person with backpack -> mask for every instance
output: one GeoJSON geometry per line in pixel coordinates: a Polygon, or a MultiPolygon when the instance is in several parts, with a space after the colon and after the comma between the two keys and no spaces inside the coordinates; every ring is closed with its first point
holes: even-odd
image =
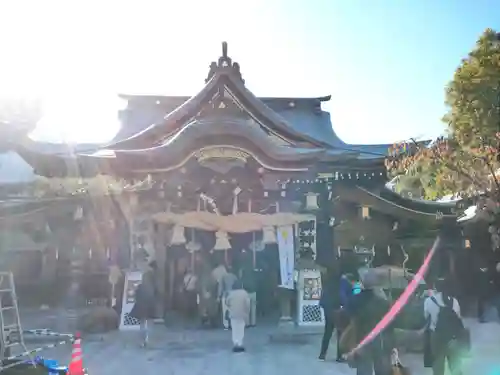
{"type": "MultiPolygon", "coordinates": [[[[390,308],[390,304],[388,300],[381,295],[380,290],[381,279],[375,272],[368,271],[362,276],[361,285],[362,289],[359,293],[352,296],[349,302],[348,307],[350,315],[356,344],[360,343],[366,336],[370,334],[378,324],[386,315],[390,308]]],[[[351,351],[347,356],[349,362],[353,362],[356,367],[356,375],[383,375],[391,373],[391,355],[393,347],[393,330],[394,326],[391,322],[388,326],[368,343],[354,352],[351,351]]]]}
{"type": "Polygon", "coordinates": [[[445,279],[438,279],[435,284],[436,293],[428,297],[424,303],[424,316],[429,322],[429,329],[431,333],[432,365],[433,371],[433,375],[445,375],[445,363],[448,362],[448,366],[452,375],[462,375],[461,353],[469,347],[469,341],[468,332],[463,323],[461,316],[459,302],[450,295],[449,287],[445,279]]]}

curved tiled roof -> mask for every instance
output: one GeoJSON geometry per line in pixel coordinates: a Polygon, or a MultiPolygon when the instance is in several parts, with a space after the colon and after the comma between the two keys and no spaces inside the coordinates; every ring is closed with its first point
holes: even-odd
{"type": "MultiPolygon", "coordinates": [[[[327,101],[330,97],[319,97],[317,98],[259,98],[262,102],[284,119],[298,132],[314,139],[325,143],[333,148],[346,151],[352,151],[360,153],[359,157],[367,159],[385,157],[390,144],[357,145],[345,143],[334,131],[329,112],[321,110],[321,102],[327,101]],[[290,102],[294,104],[292,108],[290,102]]],[[[119,142],[132,136],[144,130],[154,123],[161,121],[167,112],[174,110],[178,106],[183,104],[190,97],[182,96],[121,95],[122,98],[129,100],[129,107],[121,113],[122,127],[113,139],[112,143],[119,142]]]]}
{"type": "Polygon", "coordinates": [[[256,97],[246,86],[241,74],[240,65],[232,60],[227,54],[227,42],[222,42],[222,54],[218,60],[211,63],[209,73],[205,81],[205,86],[193,97],[177,96],[161,96],[121,95],[121,98],[128,101],[128,106],[121,114],[122,128],[107,147],[113,149],[137,149],[150,147],[179,130],[183,125],[194,120],[209,107],[215,109],[226,108],[219,105],[228,99],[248,115],[261,124],[270,133],[294,144],[303,144],[307,147],[322,147],[328,150],[335,149],[359,153],[362,159],[379,159],[386,156],[389,145],[349,145],[342,141],[333,130],[329,113],[322,110],[321,103],[330,100],[330,96],[310,98],[268,98],[256,97]]]}
{"type": "Polygon", "coordinates": [[[291,164],[289,168],[299,168],[303,164],[309,165],[320,159],[325,152],[324,148],[306,149],[281,146],[274,143],[268,135],[257,126],[252,126],[243,119],[236,119],[229,117],[218,116],[214,117],[196,120],[185,125],[171,137],[162,144],[148,149],[130,150],[114,150],[115,155],[131,168],[135,163],[146,168],[161,168],[165,169],[172,168],[176,165],[181,165],[196,150],[220,145],[229,137],[230,146],[241,147],[246,150],[252,150],[257,155],[269,161],[269,165],[287,163],[291,164]]]}
{"type": "Polygon", "coordinates": [[[360,202],[371,207],[376,210],[380,211],[395,217],[402,216],[413,219],[421,219],[428,218],[437,220],[438,218],[456,220],[457,216],[454,204],[441,204],[434,202],[426,202],[405,198],[385,187],[378,191],[371,190],[358,185],[354,188],[339,187],[342,194],[343,198],[359,204],[360,202]]]}

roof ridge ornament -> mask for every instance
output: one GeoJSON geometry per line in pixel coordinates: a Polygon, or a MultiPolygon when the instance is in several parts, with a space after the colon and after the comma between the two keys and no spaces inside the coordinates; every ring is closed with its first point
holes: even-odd
{"type": "Polygon", "coordinates": [[[228,47],[227,42],[223,41],[222,44],[222,55],[219,57],[218,62],[213,61],[210,65],[210,69],[207,78],[205,79],[205,83],[208,83],[213,76],[217,73],[221,73],[228,74],[232,75],[243,83],[245,83],[242,77],[239,64],[236,62],[233,63],[231,58],[228,55],[228,47]]]}

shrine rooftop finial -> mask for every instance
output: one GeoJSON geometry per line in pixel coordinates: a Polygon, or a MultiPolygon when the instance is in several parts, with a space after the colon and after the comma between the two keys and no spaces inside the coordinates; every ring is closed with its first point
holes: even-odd
{"type": "Polygon", "coordinates": [[[228,50],[227,42],[223,41],[225,42],[222,42],[222,56],[223,58],[227,58],[228,57],[227,54],[227,48],[228,50]]]}
{"type": "Polygon", "coordinates": [[[228,44],[224,41],[222,44],[222,55],[219,57],[218,62],[213,61],[210,65],[210,70],[208,75],[206,79],[205,78],[205,83],[208,83],[213,76],[218,73],[221,74],[227,74],[231,75],[239,80],[244,83],[240,70],[239,64],[235,62],[233,63],[231,58],[228,55],[228,44]]]}

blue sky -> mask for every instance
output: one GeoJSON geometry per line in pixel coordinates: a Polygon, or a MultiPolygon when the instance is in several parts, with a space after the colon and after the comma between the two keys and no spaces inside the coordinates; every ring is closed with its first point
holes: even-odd
{"type": "Polygon", "coordinates": [[[350,143],[388,143],[412,137],[434,137],[444,130],[440,119],[444,113],[444,88],[460,61],[472,47],[479,34],[487,27],[500,29],[500,8],[497,0],[420,0],[416,1],[402,0],[327,0],[181,1],[88,1],[76,7],[74,2],[45,0],[21,1],[0,5],[0,11],[7,16],[0,26],[3,49],[10,58],[2,61],[0,95],[42,99],[45,114],[33,137],[49,141],[83,142],[105,141],[113,137],[119,125],[115,111],[123,104],[115,99],[118,92],[154,94],[191,95],[201,89],[210,62],[220,55],[220,41],[228,40],[230,57],[239,62],[248,87],[258,96],[319,96],[331,94],[333,99],[324,107],[331,112],[334,129],[341,138],[350,143]]]}

